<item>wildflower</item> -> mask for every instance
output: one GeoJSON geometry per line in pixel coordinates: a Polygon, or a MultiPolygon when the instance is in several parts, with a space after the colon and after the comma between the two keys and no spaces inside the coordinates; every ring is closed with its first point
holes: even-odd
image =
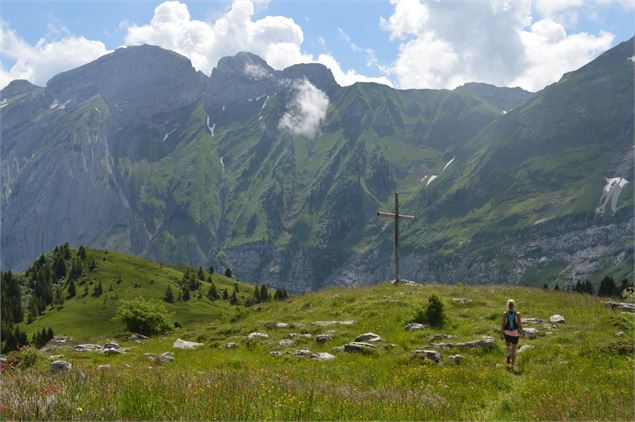
{"type": "Polygon", "coordinates": [[[82,407],[77,407],[76,410],[78,413],[82,413],[83,411],[82,407]]]}

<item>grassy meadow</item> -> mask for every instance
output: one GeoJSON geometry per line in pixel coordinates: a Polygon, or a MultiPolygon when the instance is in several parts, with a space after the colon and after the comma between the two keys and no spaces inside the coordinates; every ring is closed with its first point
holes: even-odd
{"type": "MultiPolygon", "coordinates": [[[[113,420],[118,419],[261,420],[634,420],[633,343],[633,315],[605,309],[601,299],[588,295],[549,291],[526,287],[449,285],[379,285],[367,287],[333,288],[249,307],[216,305],[221,310],[166,334],[141,342],[128,340],[127,333],[109,331],[112,327],[104,320],[105,331],[68,328],[67,334],[54,326],[57,335],[73,335],[73,344],[114,340],[130,351],[121,355],[107,355],[95,352],[77,352],[66,346],[47,346],[30,369],[8,369],[3,372],[0,399],[1,418],[9,420],[113,420]],[[510,372],[505,366],[504,344],[497,334],[505,301],[512,296],[523,316],[548,320],[552,314],[562,314],[567,322],[548,329],[541,324],[525,324],[539,330],[536,339],[521,338],[520,345],[534,346],[518,354],[516,372],[510,372]],[[450,343],[477,340],[488,334],[496,338],[496,346],[490,349],[437,349],[442,356],[440,365],[413,357],[413,349],[430,349],[429,337],[441,333],[451,335],[450,343]],[[445,326],[408,332],[403,327],[434,293],[443,301],[447,318],[445,326]],[[376,352],[366,354],[348,353],[332,349],[370,331],[384,338],[376,352]],[[271,355],[272,351],[292,351],[300,349],[333,353],[335,360],[321,361],[291,354],[271,355]],[[49,355],[69,361],[74,366],[67,372],[51,373],[49,355]],[[172,349],[175,338],[204,343],[195,350],[172,349]],[[148,355],[171,351],[176,360],[164,364],[149,360],[148,355]],[[293,336],[293,345],[280,346],[278,342],[293,333],[312,334],[312,338],[293,336]],[[317,326],[313,322],[355,320],[352,325],[317,326]],[[320,345],[315,336],[333,329],[333,339],[320,345]],[[247,334],[258,331],[270,337],[246,341],[247,334]],[[456,365],[448,355],[461,353],[465,359],[456,365]],[[458,303],[452,298],[469,298],[471,303],[458,303]],[[290,324],[289,328],[275,328],[278,321],[290,324]],[[234,349],[224,348],[229,341],[238,344],[234,349]]],[[[37,323],[50,326],[46,314],[37,323]]]]}

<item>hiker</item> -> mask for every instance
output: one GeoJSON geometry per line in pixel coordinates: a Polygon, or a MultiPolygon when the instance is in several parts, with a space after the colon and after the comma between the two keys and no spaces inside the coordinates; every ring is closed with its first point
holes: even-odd
{"type": "Polygon", "coordinates": [[[511,369],[514,370],[515,365],[516,351],[517,345],[522,331],[521,314],[515,311],[515,302],[512,298],[507,301],[506,311],[503,315],[501,329],[501,333],[506,343],[506,353],[507,357],[506,360],[508,367],[511,363],[511,369]]]}

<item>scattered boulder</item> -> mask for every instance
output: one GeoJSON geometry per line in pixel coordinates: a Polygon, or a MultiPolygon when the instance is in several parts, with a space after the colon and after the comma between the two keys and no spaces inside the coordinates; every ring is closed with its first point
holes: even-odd
{"type": "Polygon", "coordinates": [[[380,336],[374,333],[370,332],[359,335],[355,338],[355,342],[382,342],[383,340],[380,336]]]}
{"type": "Polygon", "coordinates": [[[323,326],[340,325],[349,326],[354,324],[357,322],[354,320],[343,320],[341,321],[316,321],[312,323],[312,325],[325,327],[323,326]]]}
{"type": "Polygon", "coordinates": [[[538,334],[538,330],[535,328],[524,328],[523,331],[524,334],[527,338],[532,339],[536,338],[538,334]]]}
{"type": "Polygon", "coordinates": [[[606,301],[605,304],[606,307],[613,310],[619,310],[627,312],[635,313],[635,304],[631,303],[621,302],[606,301]]]}
{"type": "Polygon", "coordinates": [[[62,360],[56,360],[51,363],[51,371],[54,372],[62,372],[68,370],[72,368],[72,366],[69,362],[62,360]]]}
{"type": "Polygon", "coordinates": [[[99,352],[103,350],[102,346],[101,345],[93,344],[81,344],[73,347],[73,351],[77,351],[81,352],[88,351],[97,351],[99,352]]]}
{"type": "Polygon", "coordinates": [[[279,322],[275,324],[275,328],[283,329],[285,328],[289,328],[289,324],[284,322],[279,322]]]}
{"type": "Polygon", "coordinates": [[[180,339],[176,339],[174,343],[173,344],[173,348],[191,350],[203,345],[203,343],[199,343],[195,342],[187,341],[180,339]]]}
{"type": "Polygon", "coordinates": [[[312,339],[312,335],[307,333],[306,334],[298,333],[290,333],[285,337],[290,338],[301,337],[309,339],[312,339]]]}
{"type": "Polygon", "coordinates": [[[372,353],[378,350],[376,346],[369,343],[363,342],[350,342],[345,344],[343,349],[345,352],[354,353],[358,352],[363,353],[372,353]]]}
{"type": "Polygon", "coordinates": [[[314,354],[310,350],[306,349],[302,349],[298,350],[293,351],[293,355],[298,356],[305,356],[312,357],[314,354]]]}
{"type": "Polygon", "coordinates": [[[548,323],[547,323],[543,324],[543,326],[544,328],[549,330],[554,329],[558,328],[557,327],[556,325],[548,323]]]}
{"type": "Polygon", "coordinates": [[[521,319],[522,323],[539,324],[543,324],[547,321],[545,321],[539,318],[523,318],[521,319]]]}
{"type": "MultiPolygon", "coordinates": [[[[59,354],[55,354],[57,355],[52,355],[48,357],[48,360],[53,361],[58,360],[62,360],[63,356],[64,355],[59,354]]],[[[0,362],[2,361],[1,359],[4,359],[6,362],[6,359],[4,358],[0,358],[0,362]]],[[[6,363],[5,361],[4,363],[6,363]]]]}
{"type": "Polygon", "coordinates": [[[112,369],[111,365],[107,364],[103,365],[98,365],[97,368],[99,370],[108,370],[112,369]]]}
{"type": "Polygon", "coordinates": [[[269,337],[266,333],[258,332],[251,332],[246,338],[247,341],[249,341],[261,338],[269,338],[269,337]]]}
{"type": "Polygon", "coordinates": [[[232,349],[237,347],[237,344],[234,342],[227,342],[229,343],[225,344],[224,348],[227,349],[232,349]]]}
{"type": "Polygon", "coordinates": [[[317,336],[316,339],[317,342],[322,344],[333,339],[332,335],[328,334],[321,334],[317,336]]]}
{"type": "Polygon", "coordinates": [[[474,348],[487,349],[492,347],[495,345],[495,341],[493,337],[489,336],[483,336],[481,339],[477,340],[459,343],[442,342],[438,343],[432,343],[430,344],[432,347],[445,349],[460,348],[474,348]]]}
{"type": "Polygon", "coordinates": [[[522,344],[518,350],[518,353],[520,353],[530,349],[534,348],[534,346],[529,344],[522,344]]]}
{"type": "Polygon", "coordinates": [[[119,344],[115,342],[107,342],[109,343],[105,343],[103,346],[104,349],[119,349],[119,344]]]}
{"type": "MultiPolygon", "coordinates": [[[[411,286],[415,286],[417,284],[415,281],[409,280],[402,280],[404,279],[400,280],[398,284],[401,285],[411,286]]],[[[390,283],[392,284],[396,284],[396,280],[391,280],[390,283]]]]}
{"type": "Polygon", "coordinates": [[[405,326],[405,330],[408,331],[415,331],[428,327],[427,325],[419,323],[410,323],[405,326]]]}
{"type": "Polygon", "coordinates": [[[312,359],[322,361],[330,361],[335,359],[335,356],[327,352],[319,352],[321,353],[317,353],[312,356],[312,359]]]}
{"type": "Polygon", "coordinates": [[[140,340],[146,340],[150,338],[146,336],[141,334],[132,334],[129,338],[129,340],[133,341],[140,340]]]}
{"type": "Polygon", "coordinates": [[[283,347],[290,347],[294,345],[294,341],[289,339],[283,339],[279,341],[278,346],[283,347]]]}
{"type": "Polygon", "coordinates": [[[345,346],[343,345],[339,346],[336,346],[332,347],[332,350],[339,352],[344,352],[345,350],[345,346]]]}
{"type": "Polygon", "coordinates": [[[413,353],[415,358],[422,358],[425,360],[433,361],[434,363],[439,364],[441,360],[441,355],[438,351],[432,350],[414,350],[413,353]]]}
{"type": "Polygon", "coordinates": [[[122,354],[125,352],[120,349],[110,348],[106,348],[108,349],[104,349],[103,352],[104,354],[113,355],[118,354],[122,354]]]}
{"type": "Polygon", "coordinates": [[[451,335],[440,333],[441,334],[436,334],[430,337],[428,341],[431,342],[442,339],[449,339],[454,337],[451,335]]]}
{"type": "Polygon", "coordinates": [[[463,361],[465,357],[459,354],[453,354],[455,355],[450,355],[449,358],[451,360],[455,363],[457,363],[457,364],[463,361]]]}
{"type": "Polygon", "coordinates": [[[468,298],[453,298],[452,300],[455,302],[463,304],[467,304],[472,302],[472,300],[468,298]]]}
{"type": "Polygon", "coordinates": [[[565,323],[565,318],[562,316],[558,314],[554,314],[549,318],[549,322],[554,323],[565,323]]]}
{"type": "Polygon", "coordinates": [[[165,352],[160,354],[159,354],[156,359],[158,362],[165,363],[174,361],[175,359],[174,355],[170,352],[165,352]]]}
{"type": "Polygon", "coordinates": [[[69,337],[63,336],[57,336],[52,339],[51,339],[49,343],[55,345],[64,345],[68,343],[73,340],[69,337]]]}

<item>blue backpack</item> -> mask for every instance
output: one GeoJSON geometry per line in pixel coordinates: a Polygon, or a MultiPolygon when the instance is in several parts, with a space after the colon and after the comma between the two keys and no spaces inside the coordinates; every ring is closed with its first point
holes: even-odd
{"type": "Polygon", "coordinates": [[[506,314],[506,324],[505,329],[508,330],[514,330],[518,329],[518,328],[516,320],[516,312],[514,311],[508,311],[506,314]]]}

